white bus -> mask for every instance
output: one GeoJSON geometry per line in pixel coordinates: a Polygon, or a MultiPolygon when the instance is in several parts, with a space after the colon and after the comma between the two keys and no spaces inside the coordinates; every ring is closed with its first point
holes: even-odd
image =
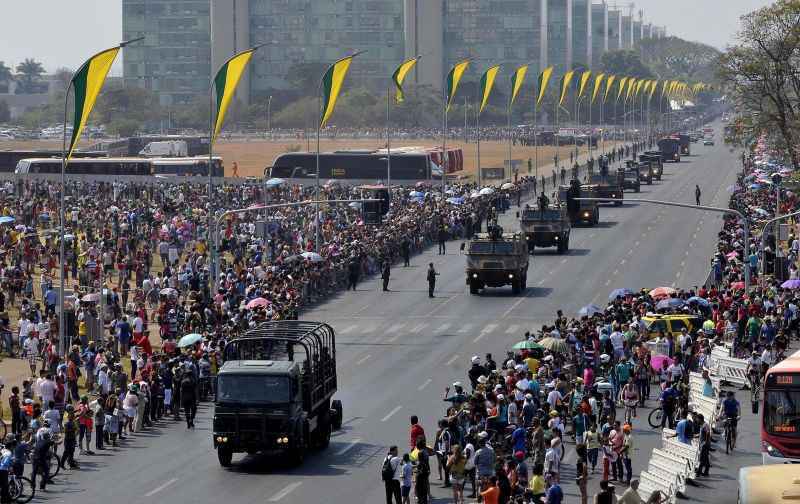
{"type": "MultiPolygon", "coordinates": [[[[156,175],[171,176],[208,176],[208,157],[199,156],[188,158],[140,158],[136,157],[114,158],[89,158],[73,159],[67,164],[66,175],[79,175],[88,177],[97,176],[152,176],[156,175]]],[[[36,174],[53,175],[61,173],[61,160],[57,158],[27,158],[19,161],[16,166],[15,174],[21,175],[36,174]]],[[[213,157],[213,177],[224,177],[224,166],[220,157],[213,157]]]]}

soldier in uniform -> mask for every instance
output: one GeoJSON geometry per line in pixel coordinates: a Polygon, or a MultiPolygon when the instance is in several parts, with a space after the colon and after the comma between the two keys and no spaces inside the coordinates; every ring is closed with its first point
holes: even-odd
{"type": "Polygon", "coordinates": [[[427,271],[428,292],[429,298],[435,297],[433,293],[435,288],[436,278],[439,274],[435,269],[433,263],[429,263],[429,267],[427,271]]]}

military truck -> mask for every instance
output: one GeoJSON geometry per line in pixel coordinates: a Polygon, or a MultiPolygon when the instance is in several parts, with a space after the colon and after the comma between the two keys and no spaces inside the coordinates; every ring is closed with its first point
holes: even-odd
{"type": "Polygon", "coordinates": [[[639,160],[643,162],[648,161],[650,162],[653,173],[653,178],[656,180],[661,181],[663,173],[663,164],[661,154],[659,151],[647,151],[644,153],[639,155],[639,160]]]}
{"type": "Polygon", "coordinates": [[[597,193],[597,186],[588,184],[581,185],[574,182],[571,186],[563,185],[559,186],[558,199],[558,203],[566,203],[571,226],[582,224],[593,226],[599,222],[599,209],[598,202],[594,201],[578,201],[574,198],[595,198],[599,197],[597,193]]]}
{"type": "Polygon", "coordinates": [[[529,252],[533,254],[535,247],[556,247],[559,254],[565,253],[569,248],[569,240],[571,229],[570,219],[567,211],[566,204],[560,204],[541,209],[536,209],[526,206],[522,213],[520,221],[520,229],[525,235],[529,252]]]}
{"type": "Polygon", "coordinates": [[[631,160],[626,163],[634,165],[638,168],[639,176],[641,181],[647,183],[648,185],[652,185],[654,176],[653,170],[649,161],[641,161],[631,160]]]}
{"type": "Polygon", "coordinates": [[[521,233],[504,233],[501,227],[495,224],[489,227],[489,232],[479,234],[469,242],[466,248],[466,283],[469,287],[470,293],[474,295],[486,287],[499,287],[511,284],[514,295],[518,294],[526,289],[529,255],[527,241],[521,233]]]}
{"type": "Polygon", "coordinates": [[[588,176],[588,182],[595,187],[596,197],[612,199],[615,206],[622,206],[624,197],[623,191],[624,175],[624,170],[621,169],[614,172],[610,172],[606,174],[600,173],[593,173],[588,176]]]}
{"type": "Polygon", "coordinates": [[[277,451],[297,465],[301,463],[310,448],[327,448],[332,430],[341,428],[343,412],[341,402],[332,398],[337,389],[335,332],[328,324],[306,321],[277,321],[263,323],[228,343],[224,350],[225,362],[218,373],[214,409],[212,441],[222,467],[230,466],[234,453],[269,451],[277,451]]]}
{"type": "Polygon", "coordinates": [[[688,134],[682,133],[677,135],[680,145],[680,151],[681,155],[691,155],[690,141],[690,137],[688,134]]]}
{"type": "Polygon", "coordinates": [[[668,161],[679,162],[681,161],[681,147],[680,142],[677,138],[673,138],[663,138],[658,141],[658,145],[662,160],[664,163],[668,161]]]}
{"type": "Polygon", "coordinates": [[[624,171],[623,189],[628,189],[638,193],[640,192],[641,180],[641,172],[640,174],[638,163],[631,161],[627,161],[624,171]]]}

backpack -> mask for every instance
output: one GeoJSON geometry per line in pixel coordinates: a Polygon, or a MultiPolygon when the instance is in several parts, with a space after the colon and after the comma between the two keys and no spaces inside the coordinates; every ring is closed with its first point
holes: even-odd
{"type": "Polygon", "coordinates": [[[381,477],[383,482],[388,482],[393,480],[396,468],[393,468],[391,462],[391,457],[387,456],[383,464],[381,471],[381,477]]]}

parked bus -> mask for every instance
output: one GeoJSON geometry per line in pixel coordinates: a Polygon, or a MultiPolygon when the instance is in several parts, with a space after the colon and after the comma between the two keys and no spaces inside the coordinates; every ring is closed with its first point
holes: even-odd
{"type": "Polygon", "coordinates": [[[761,427],[761,442],[762,462],[766,464],[787,463],[800,464],[800,350],[769,369],[765,375],[761,427]]]}
{"type": "MultiPolygon", "coordinates": [[[[319,153],[320,171],[319,178],[333,179],[387,180],[387,159],[385,151],[340,151],[336,152],[319,153]]],[[[441,175],[441,168],[433,167],[430,155],[426,153],[391,154],[391,180],[425,180],[431,178],[431,172],[438,179],[441,175]]],[[[270,177],[289,178],[316,178],[316,153],[300,152],[279,155],[274,161],[270,171],[270,177]]]]}
{"type": "MultiPolygon", "coordinates": [[[[30,158],[57,158],[59,161],[63,153],[59,150],[0,150],[0,173],[13,173],[20,160],[30,158]]],[[[106,157],[106,153],[102,151],[87,151],[85,152],[73,152],[73,159],[89,157],[94,158],[99,158],[106,157]]]]}
{"type": "MultiPolygon", "coordinates": [[[[176,176],[208,176],[208,157],[180,158],[132,158],[93,158],[71,159],[65,172],[69,175],[100,176],[151,176],[155,175],[176,176]]],[[[14,172],[19,175],[36,174],[61,174],[61,160],[56,158],[32,158],[20,160],[14,172]]],[[[224,176],[224,169],[221,158],[215,156],[213,176],[218,177],[224,176]]]]}

